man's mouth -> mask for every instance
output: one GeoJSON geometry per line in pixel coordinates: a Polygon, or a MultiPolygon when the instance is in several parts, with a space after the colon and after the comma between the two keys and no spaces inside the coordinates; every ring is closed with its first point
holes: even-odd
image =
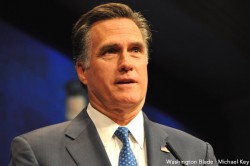
{"type": "Polygon", "coordinates": [[[136,83],[136,81],[132,79],[121,79],[117,81],[116,84],[129,84],[136,83]]]}

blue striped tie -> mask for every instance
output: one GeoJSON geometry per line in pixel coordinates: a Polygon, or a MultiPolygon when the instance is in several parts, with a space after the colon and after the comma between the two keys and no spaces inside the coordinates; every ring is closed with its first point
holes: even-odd
{"type": "Polygon", "coordinates": [[[120,152],[119,157],[119,166],[137,166],[137,163],[134,155],[130,146],[129,140],[128,138],[129,132],[128,128],[124,127],[118,127],[118,128],[115,133],[116,136],[122,141],[123,145],[123,146],[120,152]]]}

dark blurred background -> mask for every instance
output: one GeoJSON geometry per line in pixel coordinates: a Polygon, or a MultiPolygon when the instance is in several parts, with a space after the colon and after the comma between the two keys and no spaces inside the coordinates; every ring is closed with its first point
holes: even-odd
{"type": "MultiPolygon", "coordinates": [[[[149,84],[146,102],[164,116],[171,117],[185,126],[180,128],[212,144],[218,159],[250,159],[250,119],[250,29],[250,1],[244,0],[239,1],[233,0],[192,0],[186,1],[175,0],[133,1],[115,1],[127,4],[135,10],[140,12],[149,20],[153,33],[153,39],[150,47],[149,78],[149,84]]],[[[108,1],[62,0],[25,1],[3,0],[0,6],[0,39],[1,81],[0,98],[1,134],[5,147],[9,147],[10,140],[17,134],[39,127],[63,121],[63,114],[58,112],[64,108],[57,105],[53,105],[54,101],[63,102],[63,94],[55,95],[63,89],[56,89],[51,87],[63,87],[67,80],[75,78],[74,66],[71,62],[71,30],[73,25],[82,13],[99,4],[108,1]],[[40,104],[56,111],[33,117],[26,111],[33,108],[12,108],[12,110],[24,110],[17,117],[13,116],[6,108],[10,108],[13,97],[6,97],[6,93],[12,91],[11,96],[19,95],[18,102],[23,103],[26,91],[18,88],[14,89],[17,85],[22,88],[31,86],[36,88],[30,89],[33,99],[41,98],[42,94],[36,90],[44,86],[45,91],[50,92],[50,101],[45,97],[44,102],[40,104]],[[6,118],[15,122],[15,118],[27,118],[27,122],[33,120],[36,125],[28,126],[17,124],[12,126],[17,131],[6,137],[2,136],[12,127],[5,125],[6,118]],[[21,73],[24,75],[15,82],[18,72],[16,68],[17,64],[12,62],[21,62],[22,68],[31,67],[33,74],[21,73]],[[47,119],[46,123],[36,123],[36,119],[47,119]],[[36,80],[32,82],[25,80],[26,76],[36,80]],[[46,65],[37,66],[43,59],[46,65]],[[55,75],[59,79],[55,82],[51,82],[55,75]],[[56,120],[50,120],[51,116],[58,116],[56,120]],[[21,40],[23,34],[29,39],[21,40]],[[18,50],[25,52],[20,55],[18,50]],[[24,82],[20,86],[20,79],[24,82]]],[[[0,162],[5,163],[9,154],[5,154],[0,162]]],[[[153,117],[153,112],[148,113],[153,117]]]]}

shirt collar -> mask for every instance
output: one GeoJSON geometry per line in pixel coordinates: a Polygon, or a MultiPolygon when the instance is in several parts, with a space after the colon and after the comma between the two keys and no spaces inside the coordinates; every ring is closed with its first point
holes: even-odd
{"type": "Polygon", "coordinates": [[[135,139],[138,144],[139,144],[140,148],[143,148],[144,140],[144,124],[143,120],[144,122],[142,111],[140,111],[134,119],[126,126],[124,127],[127,127],[132,135],[135,139]]]}
{"type": "MultiPolygon", "coordinates": [[[[119,126],[119,125],[105,115],[93,108],[89,102],[87,109],[87,112],[91,119],[95,125],[99,135],[104,145],[104,146],[108,146],[112,141],[113,136],[116,130],[119,126]]],[[[136,116],[128,125],[127,125],[123,127],[127,127],[134,138],[141,148],[143,148],[144,140],[144,121],[142,111],[140,111],[136,116]]]]}

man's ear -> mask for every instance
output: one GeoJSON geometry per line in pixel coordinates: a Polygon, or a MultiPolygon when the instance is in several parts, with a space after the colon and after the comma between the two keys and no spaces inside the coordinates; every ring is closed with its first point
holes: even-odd
{"type": "Polygon", "coordinates": [[[86,70],[84,66],[84,63],[82,62],[77,61],[76,64],[76,70],[79,80],[85,85],[87,85],[86,70]]]}

